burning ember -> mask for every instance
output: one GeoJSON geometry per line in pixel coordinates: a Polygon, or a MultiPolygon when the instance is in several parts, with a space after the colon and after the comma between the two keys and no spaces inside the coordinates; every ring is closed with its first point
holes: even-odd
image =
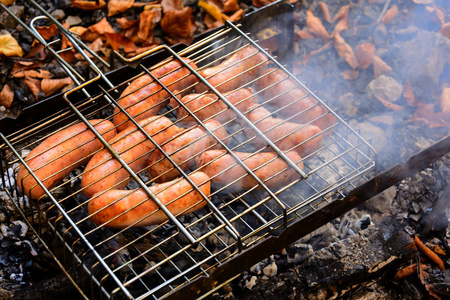
{"type": "MultiPolygon", "coordinates": [[[[446,0],[292,0],[287,2],[294,6],[292,43],[287,52],[278,37],[291,29],[268,26],[264,20],[259,20],[253,38],[258,38],[263,46],[277,54],[280,61],[342,117],[365,138],[369,139],[378,153],[378,171],[382,172],[407,161],[415,154],[448,137],[450,125],[450,9],[446,0]]],[[[217,290],[211,290],[211,299],[288,298],[326,299],[330,298],[445,299],[450,295],[450,273],[446,270],[449,266],[450,244],[449,213],[450,159],[447,155],[353,209],[254,265],[217,290]]],[[[68,29],[76,33],[89,48],[88,58],[98,56],[117,65],[123,64],[114,59],[113,50],[126,57],[132,57],[163,44],[192,43],[197,35],[222,26],[227,21],[245,22],[245,14],[268,4],[272,1],[180,1],[74,1],[37,1],[68,29]]],[[[0,117],[17,117],[23,109],[50,96],[73,88],[76,84],[48,54],[44,47],[18,25],[5,11],[0,14],[0,75],[0,117]]],[[[15,209],[6,190],[11,182],[6,181],[0,193],[0,296],[25,298],[35,286],[42,287],[44,277],[53,279],[48,296],[62,297],[67,295],[67,286],[61,286],[58,280],[70,281],[58,273],[58,268],[48,250],[41,245],[39,238],[50,233],[51,228],[45,226],[40,234],[30,230],[15,209]]],[[[190,242],[169,223],[143,234],[135,246],[136,254],[124,246],[137,237],[107,229],[106,234],[89,236],[112,268],[126,280],[137,270],[147,274],[152,284],[158,285],[160,278],[171,278],[171,273],[157,264],[165,258],[166,245],[158,255],[145,251],[163,241],[162,235],[177,235],[169,246],[179,247],[190,242]],[[137,255],[143,260],[133,260],[137,255]]],[[[84,79],[92,77],[88,63],[83,56],[72,49],[70,41],[63,39],[54,46],[84,79]]],[[[220,252],[223,246],[232,242],[229,232],[219,230],[191,250],[201,255],[205,249],[212,253],[220,252]]],[[[8,8],[28,25],[32,17],[41,14],[27,1],[17,1],[8,8]]],[[[181,217],[195,236],[200,236],[215,226],[194,216],[181,217]]],[[[38,22],[37,31],[48,43],[60,34],[56,26],[38,22]]],[[[72,230],[55,215],[50,218],[66,235],[68,241],[78,247],[72,230]]],[[[75,186],[79,185],[76,171],[64,180],[75,186]]],[[[235,195],[223,195],[223,209],[234,210],[226,201],[235,195]]],[[[175,268],[189,264],[191,258],[188,253],[187,260],[174,261],[175,268]]],[[[242,224],[243,232],[254,225],[246,219],[242,224]]],[[[27,205],[28,198],[17,197],[19,205],[27,205]]],[[[213,267],[205,263],[201,268],[210,271],[213,267]]],[[[89,252],[83,259],[94,261],[89,252]]],[[[50,209],[48,204],[42,203],[43,210],[50,209]]],[[[257,218],[264,219],[264,211],[257,218]]]]}

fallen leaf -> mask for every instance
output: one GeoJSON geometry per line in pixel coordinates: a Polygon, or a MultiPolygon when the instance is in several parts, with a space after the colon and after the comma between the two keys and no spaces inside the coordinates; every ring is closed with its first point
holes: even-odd
{"type": "Polygon", "coordinates": [[[189,7],[186,7],[181,10],[172,10],[165,13],[160,23],[162,31],[170,37],[180,37],[185,38],[192,37],[195,31],[196,31],[196,27],[194,22],[193,9],[189,7]]]}
{"type": "Polygon", "coordinates": [[[314,38],[314,34],[313,36],[309,31],[305,30],[301,30],[296,33],[301,39],[309,39],[314,38]]]}
{"type": "Polygon", "coordinates": [[[26,54],[25,58],[31,58],[35,60],[37,59],[42,61],[46,59],[47,55],[45,51],[45,47],[41,43],[37,43],[34,45],[32,45],[30,51],[26,54]]]}
{"type": "Polygon", "coordinates": [[[133,55],[134,56],[136,56],[152,49],[158,46],[158,44],[156,43],[153,44],[145,47],[141,47],[137,48],[133,55]]]}
{"type": "MultiPolygon", "coordinates": [[[[102,48],[103,44],[103,41],[101,37],[98,38],[88,46],[90,50],[91,50],[95,53],[99,53],[102,48]]],[[[85,60],[85,57],[80,53],[76,53],[75,56],[78,60],[85,60]]],[[[89,58],[93,58],[93,55],[85,49],[84,48],[84,52],[89,58]]]]}
{"type": "Polygon", "coordinates": [[[106,16],[105,18],[102,19],[102,20],[95,24],[87,28],[91,31],[99,34],[102,35],[106,33],[116,33],[110,24],[107,20],[106,16]]]}
{"type": "Polygon", "coordinates": [[[450,113],[450,86],[448,87],[444,87],[442,90],[442,92],[439,99],[440,106],[442,111],[446,113],[450,113]]]}
{"type": "Polygon", "coordinates": [[[385,107],[395,111],[399,111],[404,109],[404,107],[393,103],[378,96],[375,96],[385,107]]]}
{"type": "Polygon", "coordinates": [[[386,11],[386,12],[381,19],[381,20],[383,24],[387,24],[391,22],[398,14],[398,9],[397,5],[393,5],[390,9],[386,11]]]}
{"type": "Polygon", "coordinates": [[[108,12],[107,16],[109,17],[126,11],[132,7],[133,7],[134,1],[135,0],[110,0],[108,3],[108,12]]]}
{"type": "Polygon", "coordinates": [[[23,55],[23,51],[22,49],[18,43],[10,33],[3,35],[0,36],[0,55],[3,55],[7,57],[16,56],[22,57],[23,55]]]}
{"type": "Polygon", "coordinates": [[[375,54],[376,48],[374,47],[376,46],[371,43],[365,43],[357,46],[355,51],[355,55],[357,59],[358,63],[358,67],[361,69],[366,69],[372,64],[373,58],[375,54]]]}
{"type": "Polygon", "coordinates": [[[161,3],[162,8],[164,13],[165,13],[172,10],[181,10],[184,8],[183,1],[181,0],[162,0],[161,3]]]}
{"type": "Polygon", "coordinates": [[[225,23],[222,21],[218,21],[213,17],[209,14],[205,14],[205,16],[203,20],[203,22],[206,26],[209,29],[213,29],[221,26],[225,23]]]}
{"type": "Polygon", "coordinates": [[[49,26],[43,26],[37,27],[35,28],[42,37],[44,40],[48,40],[54,37],[58,34],[58,28],[56,24],[53,24],[49,26]]]}
{"type": "MultiPolygon", "coordinates": [[[[70,48],[72,45],[65,35],[62,35],[61,44],[61,52],[59,53],[62,58],[67,62],[70,63],[74,61],[75,57],[75,50],[70,48]]],[[[66,23],[64,23],[63,26],[68,29],[69,25],[66,23]]]]}
{"type": "Polygon", "coordinates": [[[350,5],[344,5],[346,6],[342,6],[336,14],[333,19],[332,22],[336,22],[338,20],[345,18],[347,18],[350,8],[350,5]]]}
{"type": "Polygon", "coordinates": [[[92,1],[84,0],[72,0],[72,6],[84,10],[95,10],[104,8],[107,4],[106,1],[102,0],[96,0],[92,1]]]}
{"type": "Polygon", "coordinates": [[[446,23],[442,25],[440,31],[439,29],[439,33],[440,33],[450,39],[450,22],[449,22],[447,23],[446,23]]]}
{"type": "Polygon", "coordinates": [[[373,60],[374,78],[380,77],[379,76],[381,75],[390,73],[392,70],[392,68],[388,65],[379,57],[375,55],[373,58],[373,60]]]}
{"type": "Polygon", "coordinates": [[[433,247],[433,252],[435,252],[437,254],[444,256],[446,256],[446,252],[439,246],[436,244],[434,244],[433,247]]]}
{"type": "Polygon", "coordinates": [[[8,109],[10,108],[12,103],[14,99],[14,92],[12,91],[11,90],[7,84],[5,84],[2,89],[0,93],[0,105],[4,106],[8,109]]]}
{"type": "Polygon", "coordinates": [[[237,0],[209,0],[213,3],[218,7],[220,8],[221,12],[226,13],[232,12],[236,11],[240,9],[239,4],[237,0]]]}
{"type": "Polygon", "coordinates": [[[308,10],[307,13],[306,23],[308,29],[314,36],[324,38],[322,39],[327,39],[330,37],[327,31],[318,17],[315,17],[311,10],[308,10]]]}
{"type": "Polygon", "coordinates": [[[450,125],[444,118],[445,114],[441,112],[434,112],[434,104],[428,104],[419,102],[418,107],[412,118],[409,121],[416,124],[422,125],[426,125],[431,128],[449,127],[450,125]]]}
{"type": "Polygon", "coordinates": [[[264,6],[268,5],[276,1],[277,0],[252,0],[252,5],[258,8],[260,8],[264,6]]]}
{"type": "Polygon", "coordinates": [[[68,85],[72,85],[74,84],[73,80],[69,77],[64,77],[66,78],[52,79],[43,79],[41,82],[41,89],[45,94],[46,97],[53,94],[68,85]]]}
{"type": "Polygon", "coordinates": [[[332,42],[330,41],[326,43],[323,46],[316,50],[311,51],[309,54],[309,55],[313,56],[318,54],[330,48],[332,44],[332,42]]]}
{"type": "Polygon", "coordinates": [[[416,107],[417,105],[417,101],[415,98],[411,85],[409,81],[408,81],[405,83],[405,87],[403,92],[403,96],[407,104],[412,107],[416,107]]]}
{"type": "Polygon", "coordinates": [[[0,3],[4,4],[6,6],[15,2],[15,0],[0,0],[0,3]]]}
{"type": "Polygon", "coordinates": [[[350,45],[346,43],[344,39],[341,37],[339,33],[335,33],[334,36],[334,46],[339,55],[340,56],[347,61],[348,64],[354,69],[358,66],[358,62],[356,57],[350,45]]]}
{"type": "Polygon", "coordinates": [[[322,0],[319,4],[322,12],[322,15],[323,19],[329,23],[333,22],[331,20],[331,18],[330,13],[327,5],[322,0]]]}
{"type": "Polygon", "coordinates": [[[116,21],[119,25],[122,30],[126,30],[136,26],[139,24],[139,20],[129,20],[125,17],[120,18],[116,19],[116,21]]]}
{"type": "Polygon", "coordinates": [[[24,81],[32,93],[36,100],[37,101],[39,100],[41,91],[40,86],[40,80],[33,78],[29,77],[25,77],[24,81]]]}
{"type": "Polygon", "coordinates": [[[106,33],[104,34],[108,43],[111,47],[113,49],[117,51],[121,48],[122,48],[125,53],[133,52],[136,51],[137,47],[135,43],[130,39],[119,33],[106,33]]]}
{"type": "Polygon", "coordinates": [[[343,78],[343,79],[348,80],[354,80],[358,78],[359,76],[359,71],[357,70],[352,70],[346,69],[348,70],[345,70],[341,73],[340,73],[343,78]]]}
{"type": "Polygon", "coordinates": [[[72,26],[74,27],[70,27],[69,30],[77,35],[81,38],[83,34],[87,31],[88,31],[88,29],[82,26],[72,26]]]}
{"type": "Polygon", "coordinates": [[[157,24],[161,19],[161,9],[153,9],[151,10],[144,11],[140,14],[139,21],[139,29],[137,33],[137,36],[141,42],[141,43],[145,43],[149,44],[153,41],[153,37],[154,29],[157,24]]]}
{"type": "Polygon", "coordinates": [[[220,8],[213,4],[208,3],[205,1],[200,0],[198,3],[198,7],[199,6],[206,10],[206,12],[216,19],[218,21],[224,23],[227,19],[226,15],[222,14],[220,8]]]}
{"type": "Polygon", "coordinates": [[[430,4],[434,2],[434,0],[412,0],[414,3],[419,4],[430,4]]]}
{"type": "Polygon", "coordinates": [[[347,18],[343,18],[338,21],[338,22],[335,26],[333,30],[333,32],[336,32],[340,34],[342,31],[347,30],[348,30],[348,25],[347,18]]]}
{"type": "Polygon", "coordinates": [[[239,20],[245,15],[245,11],[242,9],[240,9],[238,10],[229,17],[228,19],[230,22],[234,22],[239,20]]]}
{"type": "Polygon", "coordinates": [[[38,70],[34,70],[30,69],[32,70],[24,70],[14,73],[12,73],[12,78],[22,78],[27,77],[44,79],[42,78],[51,78],[54,76],[47,70],[41,70],[43,69],[38,70]]]}

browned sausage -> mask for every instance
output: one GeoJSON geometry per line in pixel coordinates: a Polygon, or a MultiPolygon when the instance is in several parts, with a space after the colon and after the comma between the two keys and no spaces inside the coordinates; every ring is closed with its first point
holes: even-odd
{"type": "MultiPolygon", "coordinates": [[[[47,138],[29,153],[25,159],[26,162],[47,189],[53,187],[76,168],[84,164],[89,160],[91,155],[103,147],[102,142],[97,139],[92,131],[83,123],[79,123],[71,126],[52,135],[47,138]]],[[[40,187],[25,167],[22,164],[19,168],[17,175],[18,186],[25,195],[34,199],[38,199],[45,194],[44,190],[40,187]]],[[[106,120],[97,119],[89,121],[107,142],[116,135],[116,131],[112,122],[106,120]]]]}
{"type": "MultiPolygon", "coordinates": [[[[215,138],[207,133],[201,125],[189,130],[175,138],[173,140],[162,146],[162,150],[169,155],[174,162],[184,171],[188,170],[195,165],[195,158],[205,150],[220,147],[215,138]]],[[[154,151],[150,156],[147,162],[149,176],[155,179],[156,182],[163,182],[171,180],[180,175],[179,171],[175,168],[167,158],[159,151],[154,151]]],[[[227,133],[220,123],[215,120],[209,120],[203,124],[216,135],[221,141],[226,142],[227,133]]]]}
{"type": "MultiPolygon", "coordinates": [[[[116,160],[108,149],[104,149],[94,155],[85,168],[85,172],[82,176],[81,184],[85,195],[90,197],[99,192],[111,188],[122,189],[128,184],[131,179],[129,174],[117,159],[116,160]]],[[[146,161],[155,146],[141,131],[134,127],[130,127],[120,133],[109,142],[113,148],[130,167],[135,173],[143,169],[146,161]]],[[[159,144],[164,142],[183,130],[172,123],[168,118],[160,116],[152,116],[137,123],[159,144]]]]}
{"type": "MultiPolygon", "coordinates": [[[[198,170],[204,172],[210,177],[212,182],[224,186],[230,190],[248,190],[252,188],[263,189],[252,176],[248,174],[242,166],[225,150],[207,150],[199,158],[197,162],[198,170]]],[[[288,168],[288,164],[274,152],[263,152],[254,154],[241,152],[233,152],[244,164],[270,189],[274,190],[287,185],[295,180],[300,178],[299,174],[291,168],[288,168]]],[[[291,151],[285,155],[301,169],[303,169],[303,162],[297,152],[291,151]]]]}
{"type": "MultiPolygon", "coordinates": [[[[150,75],[146,74],[134,80],[124,91],[117,103],[122,107],[136,120],[141,120],[157,114],[162,108],[169,103],[170,96],[158,83],[154,81],[150,75]]],[[[183,95],[189,92],[189,87],[196,83],[198,79],[195,75],[191,74],[187,68],[182,66],[182,63],[177,60],[174,60],[150,72],[156,77],[172,92],[179,91],[179,95],[183,95]]],[[[118,107],[115,107],[113,121],[118,128],[118,131],[122,131],[127,127],[133,125],[126,115],[120,111],[118,107]]],[[[196,65],[190,59],[182,58],[187,62],[195,69],[197,69],[196,65]]]]}
{"type": "MultiPolygon", "coordinates": [[[[250,45],[248,45],[236,52],[217,66],[208,68],[200,71],[199,73],[221,93],[225,92],[232,91],[257,78],[267,67],[269,62],[267,56],[262,53],[256,48],[250,45]]],[[[196,85],[196,91],[200,93],[209,89],[205,85],[200,83],[196,85]]]]}
{"type": "MultiPolygon", "coordinates": [[[[103,224],[108,227],[123,228],[130,226],[147,226],[161,223],[169,219],[167,216],[151,198],[147,194],[142,188],[135,190],[111,190],[104,193],[95,194],[88,204],[88,212],[92,221],[99,225],[103,224]]],[[[179,178],[172,181],[148,187],[156,196],[169,210],[173,215],[178,216],[184,215],[195,211],[204,207],[208,203],[203,198],[186,179],[179,178]]],[[[209,177],[204,173],[200,172],[196,172],[189,175],[189,177],[208,198],[210,194],[210,186],[209,177]]]]}
{"type": "MultiPolygon", "coordinates": [[[[322,144],[323,135],[319,127],[314,125],[304,125],[296,123],[288,122],[282,119],[272,117],[270,112],[263,107],[256,104],[248,108],[249,110],[246,115],[249,120],[273,142],[282,150],[292,150],[297,151],[300,156],[304,157],[320,148],[322,144]]],[[[251,142],[257,149],[267,145],[261,138],[255,136],[255,132],[248,127],[244,129],[244,133],[248,139],[255,137],[251,142]]]]}
{"type": "MultiPolygon", "coordinates": [[[[312,97],[304,88],[300,86],[281,69],[269,68],[254,84],[257,90],[261,91],[261,95],[266,102],[264,103],[279,109],[280,115],[286,118],[290,118],[289,121],[304,124],[316,120],[311,124],[319,126],[323,130],[327,129],[337,122],[335,117],[323,106],[319,104],[317,100],[312,97]]],[[[327,134],[331,133],[330,129],[327,134]]]]}
{"type": "MultiPolygon", "coordinates": [[[[227,122],[236,118],[236,114],[222,101],[214,94],[190,94],[181,98],[181,102],[185,104],[189,111],[196,115],[202,122],[211,118],[223,123],[227,122]]],[[[253,89],[240,89],[228,94],[224,95],[226,99],[236,106],[237,109],[244,113],[247,107],[254,102],[252,97],[253,89]]],[[[176,109],[177,116],[180,121],[186,124],[190,124],[196,122],[193,118],[173,97],[170,101],[171,106],[176,109]]]]}

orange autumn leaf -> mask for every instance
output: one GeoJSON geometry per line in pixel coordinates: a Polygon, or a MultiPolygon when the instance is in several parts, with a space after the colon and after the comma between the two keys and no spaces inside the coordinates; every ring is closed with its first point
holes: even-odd
{"type": "Polygon", "coordinates": [[[208,0],[210,1],[216,6],[220,9],[221,12],[226,13],[233,12],[239,10],[239,4],[237,0],[208,0]]]}
{"type": "Polygon", "coordinates": [[[0,93],[0,104],[1,106],[5,106],[8,110],[10,108],[12,103],[14,99],[14,92],[12,91],[11,90],[7,84],[5,84],[2,89],[0,93]]]}
{"type": "Polygon", "coordinates": [[[11,34],[7,33],[8,34],[1,35],[0,38],[0,56],[4,55],[4,56],[8,57],[17,56],[22,57],[23,55],[23,51],[21,47],[11,34]]]}
{"type": "Polygon", "coordinates": [[[258,8],[260,8],[264,6],[268,5],[276,1],[277,0],[252,0],[252,5],[258,8]]]}
{"type": "Polygon", "coordinates": [[[447,23],[446,23],[442,25],[440,31],[439,29],[439,33],[440,33],[450,39],[450,22],[449,22],[447,23]]]}
{"type": "Polygon", "coordinates": [[[69,85],[73,85],[74,84],[73,80],[69,77],[64,77],[66,78],[52,79],[43,79],[41,82],[41,89],[44,93],[46,97],[55,93],[56,92],[69,85]]]}
{"type": "Polygon", "coordinates": [[[365,43],[357,46],[355,52],[356,57],[358,62],[358,67],[361,69],[366,69],[372,64],[373,58],[375,54],[376,49],[374,45],[371,43],[365,43]]]}
{"type": "Polygon", "coordinates": [[[137,36],[142,43],[146,42],[151,43],[153,39],[153,35],[154,29],[157,24],[161,19],[161,9],[151,9],[153,10],[148,10],[144,11],[140,14],[139,21],[139,29],[137,33],[137,36]]]}
{"type": "Polygon", "coordinates": [[[182,0],[162,0],[161,3],[162,8],[164,13],[165,13],[171,10],[182,10],[184,6],[182,0]]]}
{"type": "Polygon", "coordinates": [[[398,14],[398,9],[397,5],[394,5],[387,11],[386,12],[381,19],[381,20],[383,24],[387,24],[391,22],[398,14]]]}
{"type": "MultiPolygon", "coordinates": [[[[75,58],[75,50],[70,48],[72,45],[65,35],[62,35],[61,44],[61,50],[60,55],[63,59],[69,63],[73,62],[75,58]]],[[[64,23],[63,26],[68,29],[69,29],[69,25],[66,23],[64,23]]]]}
{"type": "Polygon", "coordinates": [[[171,10],[164,14],[164,15],[160,22],[161,28],[165,34],[166,34],[170,37],[180,37],[185,38],[190,37],[195,33],[196,27],[194,22],[193,9],[189,7],[186,7],[181,10],[171,10]]]}
{"type": "Polygon", "coordinates": [[[136,49],[136,50],[133,54],[133,56],[136,56],[152,49],[158,46],[158,44],[154,43],[150,45],[145,47],[140,47],[136,49]]]}
{"type": "Polygon", "coordinates": [[[229,17],[228,19],[230,22],[234,22],[239,20],[245,15],[245,11],[242,9],[240,9],[238,10],[229,17]]]}
{"type": "Polygon", "coordinates": [[[46,78],[52,78],[53,76],[49,71],[40,69],[41,70],[23,70],[12,74],[12,77],[15,78],[22,78],[26,77],[39,78],[41,79],[46,78]]]}
{"type": "Polygon", "coordinates": [[[125,17],[120,18],[116,19],[116,21],[119,25],[122,30],[126,30],[131,28],[135,26],[139,23],[139,20],[129,20],[125,17]]]}
{"type": "Polygon", "coordinates": [[[323,19],[329,23],[333,22],[331,20],[331,18],[330,13],[327,5],[322,0],[319,4],[322,12],[322,15],[323,19]]]}
{"type": "Polygon", "coordinates": [[[344,5],[346,6],[342,6],[336,14],[333,19],[332,22],[336,22],[338,20],[342,19],[346,19],[348,15],[350,9],[350,5],[344,5]]]}
{"type": "Polygon", "coordinates": [[[211,4],[205,1],[200,0],[198,3],[198,7],[199,6],[206,10],[207,13],[209,14],[216,20],[223,23],[227,20],[227,16],[223,14],[222,13],[219,7],[218,8],[215,4],[211,4]]]}
{"type": "Polygon", "coordinates": [[[347,30],[348,30],[348,24],[346,16],[345,18],[340,19],[337,24],[336,24],[334,29],[333,32],[336,32],[340,34],[342,31],[347,30]]]}
{"type": "Polygon", "coordinates": [[[435,128],[446,127],[450,126],[450,124],[445,121],[445,114],[441,112],[434,112],[434,104],[427,104],[419,102],[418,107],[412,118],[409,121],[416,124],[422,125],[426,125],[431,128],[435,128]]]}
{"type": "Polygon", "coordinates": [[[344,39],[341,37],[339,33],[335,33],[334,36],[334,46],[339,55],[340,56],[347,61],[348,64],[354,69],[358,66],[358,62],[356,57],[350,45],[346,43],[344,39]]]}
{"type": "Polygon", "coordinates": [[[72,0],[72,6],[84,10],[95,10],[104,8],[107,4],[106,1],[102,0],[90,0],[92,1],[86,0],[72,0]]]}
{"type": "Polygon", "coordinates": [[[446,252],[440,247],[436,244],[434,244],[433,247],[433,252],[435,252],[437,254],[444,256],[446,256],[446,252]]]}
{"type": "Polygon", "coordinates": [[[358,78],[359,76],[359,71],[357,70],[349,70],[347,69],[340,73],[343,78],[343,79],[348,80],[354,80],[358,78]]]}
{"type": "Polygon", "coordinates": [[[70,30],[70,31],[74,33],[80,37],[82,37],[83,34],[87,31],[88,31],[88,29],[82,26],[74,26],[68,29],[70,30]]]}
{"type": "Polygon", "coordinates": [[[439,7],[438,7],[434,4],[433,3],[433,7],[435,11],[436,16],[439,21],[441,25],[445,24],[445,14],[446,16],[445,10],[439,7]]]}
{"type": "Polygon", "coordinates": [[[440,96],[439,101],[441,109],[444,113],[450,113],[450,86],[446,87],[444,87],[440,96]]]}
{"type": "MultiPolygon", "coordinates": [[[[100,37],[98,38],[88,46],[90,50],[91,50],[95,53],[97,53],[102,49],[103,45],[103,41],[100,37]]],[[[80,53],[76,53],[75,56],[78,60],[83,60],[86,58],[80,53]]],[[[89,52],[87,50],[83,50],[89,58],[93,58],[93,55],[89,52]]]]}
{"type": "Polygon", "coordinates": [[[24,81],[25,83],[28,87],[37,101],[39,100],[40,96],[39,94],[42,92],[40,88],[40,80],[33,78],[29,77],[25,77],[24,81]]]}
{"type": "Polygon", "coordinates": [[[48,40],[58,34],[58,28],[56,24],[53,24],[49,26],[43,26],[37,27],[35,28],[42,37],[44,40],[48,40]]]}
{"type": "Polygon", "coordinates": [[[411,85],[409,81],[408,80],[405,84],[405,87],[403,92],[403,96],[407,104],[412,107],[416,107],[417,105],[417,101],[413,92],[411,85]]]}
{"type": "Polygon", "coordinates": [[[15,0],[0,0],[0,4],[1,3],[6,6],[15,2],[15,0]]]}
{"type": "Polygon", "coordinates": [[[301,30],[296,33],[301,39],[310,39],[315,37],[308,31],[306,30],[301,30]]]}
{"type": "Polygon", "coordinates": [[[34,45],[32,45],[30,50],[25,57],[26,58],[31,58],[41,60],[41,61],[46,59],[47,56],[44,45],[40,44],[42,43],[37,43],[34,45]]]}
{"type": "Polygon", "coordinates": [[[90,32],[91,31],[99,34],[102,35],[106,33],[115,33],[114,29],[112,27],[105,17],[102,20],[95,24],[89,27],[90,32]]]}
{"type": "Polygon", "coordinates": [[[387,108],[396,111],[403,110],[404,108],[404,107],[393,103],[378,96],[374,96],[387,108]]]}
{"type": "Polygon", "coordinates": [[[118,51],[121,47],[125,53],[134,52],[137,48],[136,44],[130,39],[119,33],[106,33],[104,34],[108,43],[111,47],[113,49],[117,51],[118,51]]]}
{"type": "Polygon", "coordinates": [[[318,17],[315,17],[311,10],[308,10],[307,13],[306,24],[308,29],[314,36],[323,38],[324,39],[328,39],[329,35],[327,31],[318,17]]]}
{"type": "Polygon", "coordinates": [[[110,0],[108,3],[108,12],[107,16],[109,17],[126,11],[132,7],[134,3],[134,0],[110,0]]]}
{"type": "Polygon", "coordinates": [[[222,21],[218,21],[213,17],[209,14],[205,14],[205,16],[203,20],[203,22],[206,26],[209,29],[213,29],[221,26],[225,23],[222,21]]]}
{"type": "Polygon", "coordinates": [[[381,75],[390,73],[392,70],[392,68],[388,65],[379,57],[375,55],[373,58],[373,60],[374,78],[380,77],[379,76],[381,75]]]}

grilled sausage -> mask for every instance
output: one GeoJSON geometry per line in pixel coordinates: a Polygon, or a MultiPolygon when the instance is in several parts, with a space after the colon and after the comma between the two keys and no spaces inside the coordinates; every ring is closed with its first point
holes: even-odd
{"type": "MultiPolygon", "coordinates": [[[[48,137],[28,154],[25,160],[28,165],[47,189],[53,187],[76,168],[86,163],[92,154],[103,147],[102,142],[96,138],[93,132],[83,123],[79,123],[71,126],[48,137]]],[[[34,199],[40,199],[45,193],[25,167],[26,166],[20,165],[17,175],[17,179],[20,190],[27,196],[34,199]]],[[[100,119],[96,119],[89,121],[107,142],[116,135],[116,131],[112,122],[100,119]]]]}
{"type": "MultiPolygon", "coordinates": [[[[222,101],[214,94],[190,94],[181,98],[181,102],[186,105],[189,111],[196,115],[202,122],[211,118],[223,123],[227,122],[236,118],[236,114],[222,101]]],[[[236,106],[236,108],[242,112],[245,112],[247,107],[254,102],[252,96],[253,90],[249,88],[247,89],[240,89],[227,95],[224,95],[226,99],[236,106]]],[[[173,97],[170,101],[171,106],[176,109],[176,113],[179,120],[184,123],[189,124],[196,122],[192,116],[190,116],[189,112],[179,105],[177,101],[173,97]]]]}
{"type": "MultiPolygon", "coordinates": [[[[195,165],[195,158],[203,152],[204,150],[216,148],[218,147],[216,139],[207,133],[201,125],[189,130],[175,138],[173,140],[162,146],[162,150],[169,155],[172,160],[184,171],[188,170],[195,165]]],[[[164,155],[161,151],[154,151],[150,156],[147,162],[149,176],[155,179],[156,182],[163,182],[171,180],[179,176],[181,174],[164,155]]],[[[216,135],[221,141],[226,142],[227,133],[220,123],[215,120],[209,120],[203,124],[216,135]]]]}
{"type": "MultiPolygon", "coordinates": [[[[88,212],[92,221],[98,225],[104,225],[108,227],[123,228],[130,226],[147,226],[161,223],[169,219],[167,216],[152,199],[147,194],[142,188],[135,190],[112,190],[94,195],[88,204],[88,212]]],[[[175,179],[175,180],[148,187],[156,196],[169,210],[173,215],[178,216],[184,215],[195,211],[204,207],[208,203],[203,198],[192,186],[186,179],[175,179]]],[[[189,177],[208,198],[210,194],[210,186],[209,177],[204,173],[200,172],[196,172],[189,175],[189,177]]]]}
{"type": "MultiPolygon", "coordinates": [[[[122,107],[136,120],[141,120],[157,114],[162,108],[169,103],[170,94],[156,82],[153,79],[150,75],[146,74],[134,80],[124,91],[117,103],[122,107]]],[[[172,92],[178,91],[179,95],[183,95],[189,92],[189,87],[194,85],[199,79],[193,74],[189,75],[190,71],[177,60],[174,60],[150,72],[157,78],[172,92]]],[[[113,121],[118,128],[118,131],[122,131],[127,127],[133,125],[126,115],[120,111],[118,107],[115,107],[113,121]]],[[[190,59],[182,58],[187,62],[195,69],[197,69],[196,65],[190,59]]]]}
{"type": "MultiPolygon", "coordinates": [[[[282,117],[289,118],[290,121],[303,124],[309,123],[314,119],[313,125],[317,125],[323,130],[327,129],[337,122],[333,114],[329,113],[325,107],[319,104],[317,100],[312,97],[305,89],[300,86],[281,69],[269,68],[254,84],[255,87],[266,102],[263,104],[272,106],[277,109],[282,117]]],[[[325,133],[330,134],[332,130],[327,130],[325,133]]]]}
{"type": "MultiPolygon", "coordinates": [[[[111,188],[122,189],[128,184],[131,179],[129,174],[117,159],[116,160],[108,149],[104,149],[94,155],[85,168],[85,172],[82,176],[81,184],[85,195],[91,197],[96,193],[111,188]]],[[[142,170],[145,166],[146,161],[155,146],[141,131],[134,127],[130,127],[121,132],[109,142],[113,148],[130,167],[135,172],[142,170]]],[[[149,135],[159,144],[164,142],[183,130],[172,123],[168,118],[160,116],[153,116],[137,122],[145,131],[149,135]]]]}
{"type": "MultiPolygon", "coordinates": [[[[296,123],[288,122],[282,119],[272,117],[270,112],[266,109],[258,104],[254,104],[248,108],[247,117],[256,127],[266,135],[268,139],[275,143],[276,146],[283,150],[295,150],[300,156],[304,157],[319,149],[322,143],[323,135],[320,128],[314,125],[304,125],[296,123]]],[[[259,148],[267,145],[261,138],[257,137],[254,131],[247,127],[244,129],[244,133],[248,139],[254,138],[250,141],[254,147],[259,148]]]]}
{"type": "MultiPolygon", "coordinates": [[[[225,150],[210,150],[205,152],[197,159],[198,170],[204,172],[210,177],[212,182],[225,187],[229,190],[248,190],[252,188],[263,189],[251,175],[225,150]]],[[[254,154],[241,152],[233,152],[244,164],[270,189],[277,189],[290,183],[301,177],[293,168],[288,168],[288,164],[274,152],[263,152],[254,154]]],[[[295,151],[291,151],[285,154],[291,160],[301,169],[303,169],[303,163],[300,156],[295,151]]]]}
{"type": "MultiPolygon", "coordinates": [[[[225,92],[232,91],[253,80],[259,76],[267,67],[269,62],[267,56],[262,53],[256,48],[250,45],[248,45],[237,51],[232,55],[217,66],[204,69],[199,72],[205,79],[221,93],[225,92]]],[[[208,90],[207,86],[201,83],[196,85],[196,91],[200,93],[208,90]]]]}

